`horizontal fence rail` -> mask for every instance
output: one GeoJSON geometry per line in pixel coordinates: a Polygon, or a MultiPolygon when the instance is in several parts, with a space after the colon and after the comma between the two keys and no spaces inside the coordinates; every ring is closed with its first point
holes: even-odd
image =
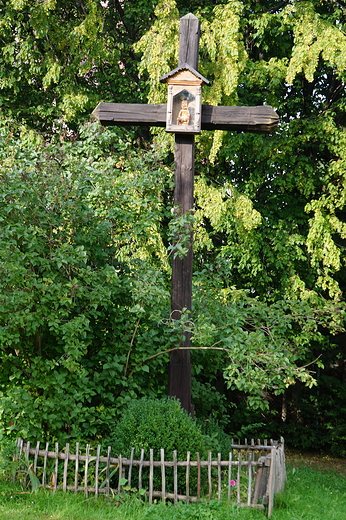
{"type": "Polygon", "coordinates": [[[135,491],[147,496],[151,505],[154,498],[159,498],[164,502],[169,499],[175,504],[179,501],[193,502],[212,499],[233,501],[239,506],[262,508],[268,507],[268,517],[272,512],[275,494],[284,488],[286,477],[284,447],[283,438],[279,441],[253,441],[235,444],[231,443],[228,460],[221,460],[220,452],[214,460],[210,451],[207,460],[201,460],[199,452],[193,455],[188,451],[185,460],[178,460],[177,451],[173,452],[172,459],[166,460],[167,454],[161,448],[159,459],[154,460],[154,450],[149,449],[149,459],[145,458],[145,451],[141,450],[139,457],[135,458],[135,451],[133,447],[129,459],[119,455],[113,456],[109,446],[106,454],[101,455],[101,446],[92,447],[88,445],[82,450],[77,442],[73,452],[69,443],[60,452],[58,442],[50,450],[47,442],[42,449],[40,441],[33,448],[30,443],[19,439],[17,443],[17,459],[22,466],[21,473],[26,469],[34,474],[40,486],[56,490],[83,492],[89,494],[109,496],[126,491],[131,492],[135,491]]]}

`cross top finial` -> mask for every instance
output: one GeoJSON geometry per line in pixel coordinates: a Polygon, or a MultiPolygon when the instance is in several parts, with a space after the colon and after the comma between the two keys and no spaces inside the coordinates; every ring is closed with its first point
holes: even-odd
{"type": "Polygon", "coordinates": [[[181,20],[190,19],[196,19],[197,21],[197,17],[191,13],[189,13],[187,14],[181,18],[181,20]]]}

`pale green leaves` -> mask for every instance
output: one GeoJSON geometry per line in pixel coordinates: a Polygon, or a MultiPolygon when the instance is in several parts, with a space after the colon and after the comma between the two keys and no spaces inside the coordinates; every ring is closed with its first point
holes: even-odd
{"type": "Polygon", "coordinates": [[[60,63],[54,62],[56,63],[51,63],[51,65],[48,69],[48,70],[45,76],[43,77],[42,82],[43,87],[44,89],[48,88],[52,83],[58,84],[60,78],[60,74],[62,70],[62,67],[58,64],[60,63]]]}
{"type": "MultiPolygon", "coordinates": [[[[236,97],[235,93],[239,80],[239,74],[243,70],[247,57],[239,28],[239,19],[241,12],[241,3],[233,0],[224,5],[215,7],[214,11],[215,15],[212,22],[200,18],[202,33],[200,46],[201,52],[206,54],[209,58],[201,63],[201,72],[209,79],[213,79],[211,89],[204,89],[203,96],[206,103],[219,104],[225,96],[234,101],[236,97]]],[[[151,28],[141,39],[135,47],[136,51],[142,52],[141,71],[148,70],[150,84],[149,101],[154,103],[165,102],[165,89],[160,87],[158,80],[161,76],[177,66],[179,39],[179,16],[175,0],[159,1],[155,12],[157,19],[151,28]]]]}
{"type": "Polygon", "coordinates": [[[294,79],[299,73],[303,72],[308,81],[312,83],[320,58],[321,58],[330,66],[335,69],[339,77],[344,74],[346,67],[346,36],[341,28],[332,25],[321,17],[316,11],[312,2],[295,2],[293,6],[286,7],[286,21],[292,24],[292,28],[294,33],[294,44],[291,59],[287,71],[286,79],[288,83],[293,83],[294,79]]]}
{"type": "Polygon", "coordinates": [[[149,82],[150,88],[148,98],[149,102],[154,103],[160,103],[165,102],[166,86],[162,86],[158,81],[160,77],[176,67],[178,59],[179,31],[179,14],[177,10],[175,0],[160,0],[156,8],[155,12],[157,19],[149,30],[135,46],[135,51],[143,53],[140,68],[142,72],[147,70],[149,77],[149,82]]]}
{"type": "Polygon", "coordinates": [[[228,183],[221,187],[217,187],[207,184],[205,178],[200,178],[196,181],[195,188],[195,196],[199,209],[196,210],[195,217],[195,248],[203,248],[212,249],[212,243],[207,233],[202,219],[208,219],[215,232],[225,232],[231,234],[235,231],[238,236],[242,240],[247,239],[253,230],[260,226],[261,222],[261,215],[253,207],[251,200],[244,195],[237,192],[232,185],[228,183]]]}
{"type": "Polygon", "coordinates": [[[225,96],[229,99],[228,104],[234,103],[237,99],[236,92],[239,82],[239,76],[245,66],[247,56],[242,39],[240,28],[240,19],[242,8],[241,2],[232,0],[225,5],[216,6],[214,10],[214,18],[211,23],[206,20],[202,21],[201,51],[207,53],[209,60],[204,63],[205,71],[202,72],[209,78],[214,77],[211,87],[204,92],[204,99],[207,104],[221,104],[225,96]]]}

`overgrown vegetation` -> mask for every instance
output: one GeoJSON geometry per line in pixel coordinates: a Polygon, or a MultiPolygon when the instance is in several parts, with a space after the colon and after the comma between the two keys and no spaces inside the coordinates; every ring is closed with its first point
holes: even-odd
{"type": "Polygon", "coordinates": [[[184,457],[189,450],[193,455],[198,451],[203,456],[206,451],[206,443],[201,431],[197,425],[175,399],[165,398],[160,400],[147,398],[143,398],[137,401],[131,401],[118,422],[113,426],[111,436],[105,439],[105,446],[112,446],[115,452],[129,458],[131,448],[135,448],[134,457],[139,459],[142,448],[148,453],[148,449],[152,449],[155,460],[160,460],[160,449],[162,448],[169,454],[176,449],[178,458],[184,457]]]}
{"type": "Polygon", "coordinates": [[[99,2],[13,0],[0,3],[0,135],[0,435],[39,440],[80,441],[106,437],[129,401],[145,396],[159,398],[166,393],[168,352],[187,329],[192,333],[193,401],[200,426],[219,446],[224,432],[230,435],[286,437],[286,441],[314,449],[328,448],[339,454],[345,437],[344,400],[345,360],[344,341],[345,303],[345,94],[346,47],[344,2],[336,1],[195,1],[174,0],[99,2]],[[138,102],[166,100],[164,91],[156,79],[176,66],[179,18],[191,10],[202,22],[199,70],[213,85],[204,91],[204,103],[249,105],[272,104],[281,118],[277,131],[268,136],[203,131],[197,140],[195,192],[193,310],[174,322],[170,315],[170,258],[177,227],[173,225],[172,138],[159,131],[153,137],[147,129],[105,129],[85,123],[98,101],[138,102]]]}

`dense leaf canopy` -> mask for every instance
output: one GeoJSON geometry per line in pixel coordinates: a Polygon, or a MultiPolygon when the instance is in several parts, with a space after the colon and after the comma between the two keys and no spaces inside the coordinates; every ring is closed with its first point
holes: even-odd
{"type": "Polygon", "coordinates": [[[1,173],[0,204],[1,232],[0,323],[2,428],[31,436],[88,436],[107,431],[108,417],[115,417],[128,398],[143,395],[160,395],[165,393],[167,352],[187,328],[192,334],[195,412],[202,418],[215,416],[234,432],[238,421],[228,402],[236,397],[243,422],[246,418],[245,403],[263,411],[266,407],[282,418],[281,430],[290,424],[316,425],[321,442],[335,442],[342,427],[331,411],[336,402],[344,407],[342,384],[345,377],[344,337],[346,150],[346,59],[345,2],[328,0],[250,1],[118,0],[53,1],[15,0],[0,2],[0,55],[1,173]],[[192,11],[201,21],[199,70],[212,84],[203,90],[204,104],[272,105],[281,118],[277,131],[265,136],[230,132],[204,132],[197,137],[194,228],[194,305],[190,315],[183,315],[179,323],[172,322],[169,315],[170,255],[184,251],[183,225],[173,219],[171,135],[147,129],[107,130],[83,123],[99,101],[164,103],[166,93],[158,78],[176,67],[180,17],[192,11]],[[304,408],[314,410],[317,421],[305,415],[304,408]],[[230,413],[234,424],[226,424],[230,413]]]}

